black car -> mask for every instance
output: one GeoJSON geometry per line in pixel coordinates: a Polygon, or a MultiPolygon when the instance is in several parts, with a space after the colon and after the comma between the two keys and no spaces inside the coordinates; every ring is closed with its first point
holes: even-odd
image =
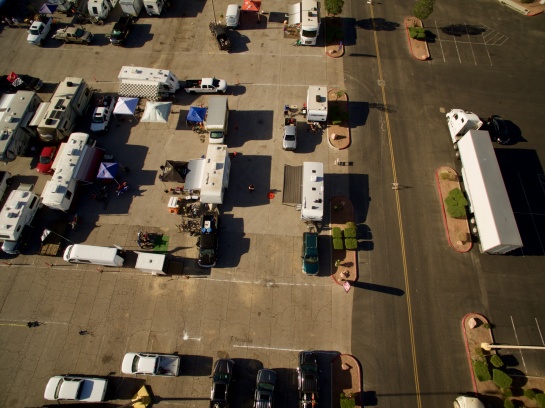
{"type": "Polygon", "coordinates": [[[260,369],[257,375],[256,383],[256,387],[254,395],[254,403],[253,408],[272,408],[273,404],[274,391],[276,383],[276,373],[274,370],[266,369],[260,369]]]}
{"type": "Polygon", "coordinates": [[[510,141],[510,134],[509,127],[505,121],[501,117],[497,115],[493,115],[488,119],[487,124],[492,140],[500,144],[508,144],[510,141]]]}
{"type": "Polygon", "coordinates": [[[199,266],[209,268],[214,267],[217,261],[218,234],[219,230],[219,214],[215,211],[208,211],[202,214],[200,226],[201,231],[198,243],[199,249],[199,255],[198,262],[199,266]]]}
{"type": "Polygon", "coordinates": [[[299,406],[303,408],[314,406],[317,402],[319,389],[318,384],[319,381],[317,357],[315,353],[311,351],[303,351],[299,353],[299,365],[297,369],[298,375],[299,406]]]}
{"type": "Polygon", "coordinates": [[[9,81],[7,75],[3,75],[5,76],[0,76],[0,93],[15,93],[20,90],[39,91],[43,85],[43,81],[38,78],[27,75],[17,75],[17,79],[12,82],[9,81]]]}
{"type": "Polygon", "coordinates": [[[123,16],[115,23],[110,35],[110,42],[114,45],[123,45],[128,35],[133,24],[133,16],[123,16]]]}
{"type": "Polygon", "coordinates": [[[212,382],[210,402],[210,408],[228,408],[228,394],[229,388],[233,375],[234,361],[229,359],[220,359],[215,362],[212,378],[212,382]]]}

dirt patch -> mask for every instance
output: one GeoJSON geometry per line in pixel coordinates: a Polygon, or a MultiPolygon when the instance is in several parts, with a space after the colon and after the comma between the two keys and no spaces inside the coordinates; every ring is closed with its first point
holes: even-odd
{"type": "Polygon", "coordinates": [[[328,119],[327,134],[328,140],[331,146],[338,149],[345,149],[350,146],[351,141],[350,136],[348,108],[348,96],[344,90],[338,89],[332,89],[328,91],[328,119]]]}

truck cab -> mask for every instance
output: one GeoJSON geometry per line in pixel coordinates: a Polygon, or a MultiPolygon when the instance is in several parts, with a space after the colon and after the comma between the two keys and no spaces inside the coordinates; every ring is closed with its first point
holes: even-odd
{"type": "Polygon", "coordinates": [[[47,18],[41,16],[35,20],[30,27],[28,31],[27,42],[34,45],[42,46],[51,28],[52,22],[52,18],[47,18]]]}

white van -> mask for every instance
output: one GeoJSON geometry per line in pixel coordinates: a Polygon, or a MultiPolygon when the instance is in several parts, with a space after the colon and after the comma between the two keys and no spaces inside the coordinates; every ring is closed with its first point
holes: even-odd
{"type": "Polygon", "coordinates": [[[231,4],[227,6],[226,15],[225,13],[226,27],[229,28],[236,28],[239,26],[240,22],[241,7],[239,5],[235,4],[231,4]]]}
{"type": "Polygon", "coordinates": [[[125,259],[125,251],[119,247],[106,247],[86,245],[74,244],[67,247],[62,258],[66,261],[71,263],[92,264],[121,267],[125,259]]]}
{"type": "Polygon", "coordinates": [[[209,144],[224,144],[224,138],[227,133],[229,109],[228,104],[228,98],[224,96],[212,96],[209,101],[207,116],[205,122],[205,128],[209,133],[209,144]]]}

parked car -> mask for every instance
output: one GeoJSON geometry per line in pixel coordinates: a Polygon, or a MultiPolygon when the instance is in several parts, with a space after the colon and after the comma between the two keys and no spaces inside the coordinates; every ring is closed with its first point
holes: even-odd
{"type": "Polygon", "coordinates": [[[254,403],[253,408],[272,408],[273,404],[274,391],[276,383],[276,373],[274,370],[266,369],[262,369],[258,371],[256,382],[256,387],[254,395],[254,403]]]}
{"type": "Polygon", "coordinates": [[[500,144],[508,144],[510,141],[510,133],[508,124],[498,115],[493,115],[488,119],[487,123],[488,129],[492,138],[492,140],[500,144]]]}
{"type": "Polygon", "coordinates": [[[125,354],[122,363],[122,372],[125,374],[136,374],[158,376],[178,376],[181,364],[181,358],[177,355],[172,355],[149,353],[132,353],[130,352],[125,354]]]}
{"type": "Polygon", "coordinates": [[[96,133],[101,132],[107,132],[111,121],[117,100],[116,96],[106,95],[100,99],[98,103],[96,108],[94,109],[90,128],[92,132],[96,133]]]}
{"type": "Polygon", "coordinates": [[[317,275],[319,272],[318,240],[318,234],[314,232],[303,232],[302,257],[302,272],[308,275],[317,275]]]}
{"type": "Polygon", "coordinates": [[[130,31],[133,24],[133,17],[131,16],[125,15],[120,17],[118,21],[115,23],[109,36],[111,44],[116,45],[123,45],[130,31]]]}
{"type": "Polygon", "coordinates": [[[201,231],[198,242],[199,252],[198,264],[202,267],[211,268],[215,266],[218,258],[217,250],[218,248],[219,219],[219,215],[217,211],[208,211],[202,214],[200,223],[201,231]]]}
{"type": "Polygon", "coordinates": [[[47,146],[42,149],[36,168],[39,173],[48,174],[52,174],[52,167],[57,151],[57,146],[47,146]]]}
{"type": "Polygon", "coordinates": [[[484,404],[477,398],[476,397],[464,396],[458,396],[454,402],[454,408],[485,408],[484,404]]]}
{"type": "Polygon", "coordinates": [[[284,128],[282,148],[289,151],[294,151],[297,146],[297,124],[295,118],[285,118],[285,123],[284,128]]]}
{"type": "Polygon", "coordinates": [[[229,387],[233,377],[234,361],[229,359],[218,359],[214,366],[212,378],[211,395],[210,399],[211,401],[210,406],[216,408],[216,407],[221,408],[228,407],[228,397],[229,387]]]}
{"type": "Polygon", "coordinates": [[[317,403],[319,389],[318,385],[319,377],[319,372],[317,358],[316,354],[311,351],[303,351],[299,353],[299,365],[297,369],[298,375],[299,406],[303,408],[310,407],[317,403]]]}
{"type": "Polygon", "coordinates": [[[54,376],[49,380],[45,390],[44,397],[47,400],[72,400],[84,402],[103,402],[105,397],[108,381],[102,378],[92,378],[69,376],[54,376]]]}

